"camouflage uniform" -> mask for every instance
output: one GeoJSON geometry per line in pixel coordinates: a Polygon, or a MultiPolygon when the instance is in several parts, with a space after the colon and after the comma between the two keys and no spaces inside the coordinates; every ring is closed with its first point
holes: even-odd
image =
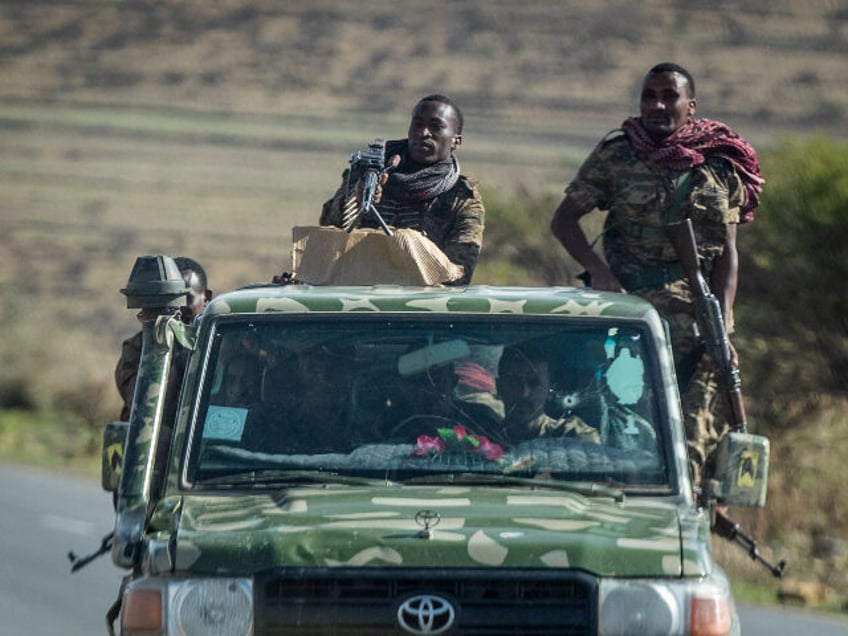
{"type": "MultiPolygon", "coordinates": [[[[482,245],[485,212],[482,199],[475,183],[460,175],[458,182],[448,191],[431,199],[418,202],[402,208],[389,207],[382,202],[376,206],[387,225],[397,228],[408,228],[419,230],[446,254],[450,261],[464,267],[464,277],[450,284],[462,285],[470,283],[482,245]]],[[[343,183],[332,199],[324,203],[319,224],[342,227],[342,210],[355,204],[355,193],[343,183]]],[[[379,227],[377,221],[370,216],[362,218],[361,227],[379,227]]]]}
{"type": "Polygon", "coordinates": [[[469,424],[473,429],[485,435],[495,442],[509,446],[519,441],[537,438],[572,438],[593,443],[600,444],[600,433],[596,428],[588,424],[581,418],[575,415],[569,415],[558,418],[552,417],[544,413],[526,423],[508,423],[503,416],[504,407],[502,402],[493,396],[490,401],[492,418],[485,420],[478,418],[472,418],[469,424]],[[496,401],[498,406],[493,406],[496,401]]]}
{"type": "Polygon", "coordinates": [[[119,393],[123,401],[122,409],[119,417],[120,421],[128,421],[141,357],[142,345],[142,332],[140,331],[134,335],[124,340],[122,344],[121,355],[117,363],[114,373],[115,382],[119,393]]]}
{"type": "Polygon", "coordinates": [[[600,436],[598,430],[584,422],[581,418],[574,415],[556,419],[544,414],[528,425],[530,430],[541,438],[566,437],[594,443],[600,443],[600,436]]]}
{"type": "MultiPolygon", "coordinates": [[[[141,358],[143,337],[142,330],[123,341],[121,354],[114,371],[114,377],[117,389],[123,401],[122,409],[119,417],[120,421],[129,421],[131,407],[141,358]]],[[[183,375],[187,361],[188,351],[176,343],[172,359],[168,390],[166,396],[166,410],[168,417],[165,421],[169,423],[176,411],[176,401],[179,393],[183,375]]]]}
{"type": "Polygon", "coordinates": [[[585,207],[609,210],[604,229],[604,252],[611,271],[627,290],[652,302],[669,324],[673,352],[681,383],[682,399],[691,466],[697,484],[703,467],[710,471],[709,463],[719,439],[727,429],[726,405],[719,395],[716,378],[712,372],[695,369],[700,352],[690,289],[673,247],[661,227],[667,223],[687,217],[692,221],[704,275],[709,281],[715,259],[723,253],[729,224],[738,224],[745,195],[742,182],[730,163],[719,157],[708,157],[705,163],[691,170],[689,192],[676,215],[670,209],[679,174],[643,161],[637,157],[623,131],[614,131],[601,142],[582,165],[576,177],[566,189],[566,195],[585,207]]]}

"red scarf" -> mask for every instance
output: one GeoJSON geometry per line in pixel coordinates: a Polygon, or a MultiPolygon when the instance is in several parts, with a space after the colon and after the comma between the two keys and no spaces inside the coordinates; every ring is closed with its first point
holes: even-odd
{"type": "Polygon", "coordinates": [[[687,122],[672,134],[658,141],[651,137],[645,129],[640,118],[633,116],[624,121],[622,127],[639,157],[671,170],[682,171],[704,163],[707,156],[721,156],[732,164],[743,183],[746,195],[746,200],[740,211],[740,223],[753,221],[755,211],[759,204],[759,196],[764,182],[756,153],[751,145],[725,124],[711,119],[690,117],[687,122]]]}

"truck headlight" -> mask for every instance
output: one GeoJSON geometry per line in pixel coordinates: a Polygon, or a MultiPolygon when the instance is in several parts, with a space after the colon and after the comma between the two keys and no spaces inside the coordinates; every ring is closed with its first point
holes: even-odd
{"type": "Polygon", "coordinates": [[[188,580],[177,586],[171,598],[172,607],[169,613],[169,626],[175,627],[174,631],[169,630],[169,634],[184,636],[204,636],[210,634],[245,636],[252,634],[252,620],[253,616],[251,582],[243,579],[228,579],[210,578],[204,579],[188,580]]]}
{"type": "Polygon", "coordinates": [[[122,612],[122,633],[135,636],[204,636],[210,634],[225,636],[252,636],[253,630],[252,580],[241,578],[166,579],[154,577],[136,580],[129,585],[124,596],[122,612]]]}
{"type": "Polygon", "coordinates": [[[739,629],[734,620],[735,612],[726,580],[723,576],[714,581],[646,580],[625,580],[605,579],[601,581],[600,598],[600,632],[603,636],[664,634],[688,636],[726,636],[739,629]]]}

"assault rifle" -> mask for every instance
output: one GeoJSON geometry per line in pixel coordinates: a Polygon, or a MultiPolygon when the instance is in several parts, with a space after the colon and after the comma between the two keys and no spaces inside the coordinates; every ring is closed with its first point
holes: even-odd
{"type": "MultiPolygon", "coordinates": [[[[710,289],[699,266],[696,242],[690,219],[666,225],[665,230],[675,249],[694,296],[695,319],[702,340],[716,370],[719,384],[729,403],[731,432],[724,436],[718,454],[723,469],[716,472],[730,474],[734,478],[716,489],[726,488],[728,492],[718,493],[727,497],[736,496],[757,481],[759,470],[763,476],[762,498],[756,501],[747,501],[747,505],[764,505],[764,486],[768,452],[768,441],[764,438],[748,434],[739,372],[733,361],[720,304],[710,289]]],[[[782,560],[775,566],[764,559],[760,553],[755,539],[741,530],[740,525],[728,517],[709,488],[705,488],[713,522],[711,528],[714,533],[743,547],[752,559],[763,565],[776,577],[782,577],[786,562],[782,560]]]]}
{"type": "Polygon", "coordinates": [[[720,303],[710,289],[699,266],[695,240],[691,222],[688,218],[680,222],[666,225],[665,229],[677,253],[693,294],[696,323],[704,344],[717,373],[718,380],[729,402],[731,419],[730,423],[733,430],[745,433],[747,426],[739,373],[732,359],[730,345],[726,332],[720,303]]]}
{"type": "Polygon", "coordinates": [[[386,235],[393,236],[392,232],[376,208],[373,203],[378,185],[384,170],[385,140],[376,139],[366,150],[354,152],[349,159],[350,167],[348,177],[349,184],[355,184],[362,180],[362,194],[357,213],[353,220],[347,227],[347,232],[351,232],[359,226],[363,218],[369,214],[374,216],[386,235]]]}

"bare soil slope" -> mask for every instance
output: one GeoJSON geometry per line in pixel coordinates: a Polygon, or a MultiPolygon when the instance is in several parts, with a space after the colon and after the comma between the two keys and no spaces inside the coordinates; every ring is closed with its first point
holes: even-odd
{"type": "Polygon", "coordinates": [[[587,121],[612,125],[633,102],[634,90],[644,70],[657,61],[674,60],[688,67],[703,87],[702,103],[710,115],[750,126],[790,128],[816,126],[846,132],[845,56],[848,51],[848,5],[830,0],[717,0],[706,4],[677,0],[592,0],[482,0],[448,3],[435,0],[407,3],[385,1],[291,0],[142,1],[72,0],[34,3],[23,0],[5,0],[0,11],[0,97],[44,101],[64,100],[270,114],[336,116],[344,112],[405,113],[415,98],[431,90],[451,94],[474,115],[468,119],[515,119],[532,128],[544,122],[578,135],[587,121]]]}

